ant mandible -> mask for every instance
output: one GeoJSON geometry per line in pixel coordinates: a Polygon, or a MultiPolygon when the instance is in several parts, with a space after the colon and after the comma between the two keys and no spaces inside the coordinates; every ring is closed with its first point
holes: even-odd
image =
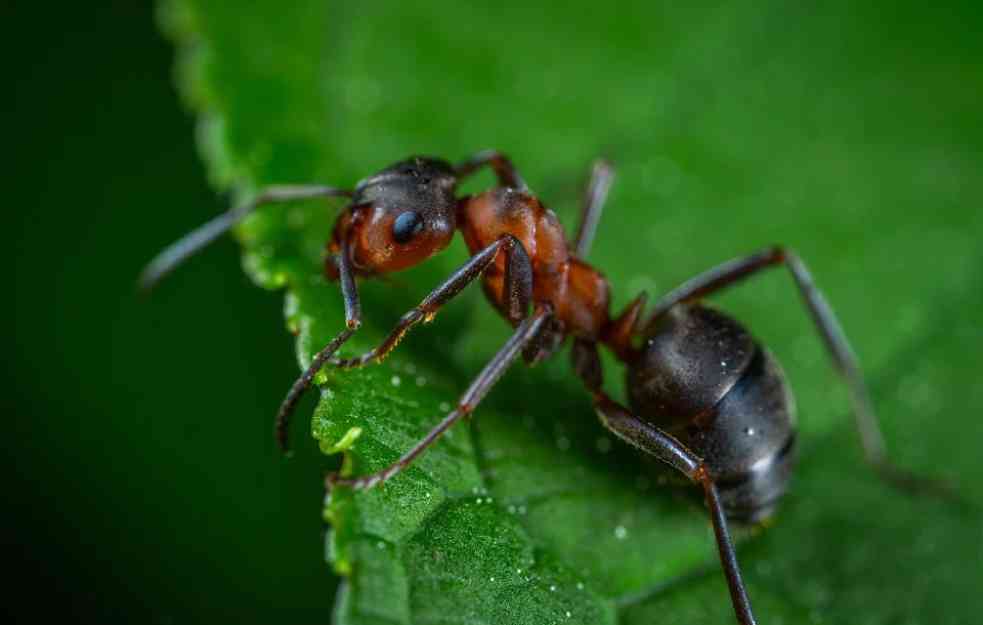
{"type": "Polygon", "coordinates": [[[887,459],[885,446],[858,363],[830,308],[801,259],[790,249],[774,247],[715,266],[663,296],[644,319],[645,294],[636,297],[617,318],[611,318],[609,284],[586,260],[614,173],[607,162],[596,161],[584,197],[580,223],[574,243],[570,245],[556,216],[535,197],[507,157],[497,151],[484,151],[454,166],[441,159],[418,156],[397,163],[359,182],[353,191],[323,186],[274,186],[196,230],[163,251],[146,267],[139,282],[146,289],[263,204],[337,196],[351,199],[338,218],[326,250],[325,275],[341,285],[347,326],[322,349],[289,391],[276,417],[277,441],[286,450],[288,420],[298,400],[322,367],[354,368],[381,361],[414,325],[432,320],[439,309],[480,276],[486,297],[515,330],[441,422],[392,465],[374,474],[350,478],[329,475],[325,485],[368,489],[398,474],[460,419],[471,413],[520,353],[529,365],[551,356],[570,336],[573,369],[590,392],[601,423],[621,439],[673,467],[703,489],[738,622],[755,624],[726,520],[757,522],[771,515],[785,490],[796,458],[794,403],[777,360],[735,320],[697,302],[768,267],[786,267],[837,369],[848,386],[866,460],[886,479],[910,488],[921,480],[894,467],[887,459]],[[361,312],[355,278],[385,274],[414,266],[446,247],[460,229],[472,257],[403,317],[377,347],[356,358],[340,359],[334,354],[361,325],[361,312]],[[603,392],[598,345],[606,345],[626,367],[629,409],[603,392]],[[459,181],[488,166],[497,176],[498,186],[474,196],[457,197],[459,181]]]}

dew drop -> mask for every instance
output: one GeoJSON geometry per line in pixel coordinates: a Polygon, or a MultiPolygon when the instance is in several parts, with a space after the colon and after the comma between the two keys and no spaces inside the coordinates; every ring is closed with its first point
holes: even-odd
{"type": "Polygon", "coordinates": [[[619,540],[623,540],[627,537],[628,531],[624,526],[620,525],[614,529],[614,536],[619,540]]]}
{"type": "Polygon", "coordinates": [[[416,379],[416,385],[420,387],[422,387],[426,385],[427,381],[425,377],[423,376],[418,376],[416,379]]]}
{"type": "Polygon", "coordinates": [[[583,590],[584,588],[584,584],[581,582],[577,582],[576,587],[579,590],[583,590]]]}
{"type": "Polygon", "coordinates": [[[755,429],[751,427],[745,427],[743,430],[744,434],[748,436],[753,436],[757,433],[755,429]]]}
{"type": "Polygon", "coordinates": [[[557,588],[555,585],[551,585],[549,589],[551,593],[552,592],[554,592],[558,589],[557,588]]]}
{"type": "Polygon", "coordinates": [[[450,404],[446,402],[441,402],[438,406],[440,410],[444,412],[448,412],[450,409],[450,404]]]}
{"type": "Polygon", "coordinates": [[[394,375],[391,379],[391,383],[394,387],[398,387],[401,383],[401,379],[398,375],[394,375]]]}

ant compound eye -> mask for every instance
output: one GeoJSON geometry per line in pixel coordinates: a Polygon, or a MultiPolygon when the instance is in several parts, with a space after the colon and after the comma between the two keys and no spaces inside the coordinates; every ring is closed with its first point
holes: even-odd
{"type": "Polygon", "coordinates": [[[423,219],[416,211],[405,211],[396,217],[393,223],[393,237],[397,243],[403,244],[407,243],[417,234],[423,229],[423,219]]]}

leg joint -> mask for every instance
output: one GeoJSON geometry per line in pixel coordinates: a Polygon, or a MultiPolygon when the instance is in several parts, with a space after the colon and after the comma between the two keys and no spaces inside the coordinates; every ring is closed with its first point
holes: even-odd
{"type": "Polygon", "coordinates": [[[705,484],[713,481],[704,462],[700,462],[693,471],[692,471],[687,475],[694,483],[705,484]]]}

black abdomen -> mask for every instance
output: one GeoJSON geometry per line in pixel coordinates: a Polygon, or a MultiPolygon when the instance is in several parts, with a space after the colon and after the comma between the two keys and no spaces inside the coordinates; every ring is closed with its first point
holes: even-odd
{"type": "Polygon", "coordinates": [[[730,317],[701,306],[676,306],[649,334],[641,351],[628,369],[628,389],[633,410],[641,417],[672,434],[704,460],[717,484],[725,509],[730,517],[754,521],[768,516],[787,486],[795,456],[795,426],[794,403],[777,360],[753,339],[744,327],[730,317]]]}

